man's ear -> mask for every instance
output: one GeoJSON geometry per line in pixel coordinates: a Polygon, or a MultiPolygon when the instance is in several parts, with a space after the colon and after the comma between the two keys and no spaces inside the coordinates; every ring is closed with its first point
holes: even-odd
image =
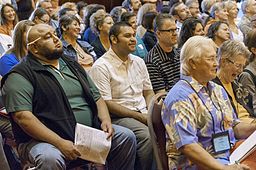
{"type": "Polygon", "coordinates": [[[191,67],[191,69],[195,70],[196,68],[196,63],[195,62],[191,57],[188,62],[190,67],[191,67]]]}
{"type": "Polygon", "coordinates": [[[110,39],[112,43],[113,44],[117,44],[118,40],[116,36],[112,35],[111,34],[110,39]]]}

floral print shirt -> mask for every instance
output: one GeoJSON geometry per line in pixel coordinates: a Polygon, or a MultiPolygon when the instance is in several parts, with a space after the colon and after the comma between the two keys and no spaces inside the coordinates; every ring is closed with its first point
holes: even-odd
{"type": "Polygon", "coordinates": [[[210,81],[206,87],[198,83],[196,80],[189,76],[182,75],[180,80],[169,92],[164,102],[162,112],[162,120],[165,126],[167,135],[167,153],[169,161],[169,169],[197,169],[196,165],[189,161],[178,149],[185,145],[197,143],[201,146],[216,159],[225,164],[229,164],[229,151],[221,154],[215,154],[213,149],[212,140],[212,134],[222,132],[228,130],[231,144],[234,145],[236,141],[232,127],[238,120],[233,110],[226,92],[222,87],[210,81]]]}

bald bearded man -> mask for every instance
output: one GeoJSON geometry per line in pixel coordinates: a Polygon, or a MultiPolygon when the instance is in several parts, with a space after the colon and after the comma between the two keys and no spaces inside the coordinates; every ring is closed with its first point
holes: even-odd
{"type": "Polygon", "coordinates": [[[33,164],[36,169],[67,169],[72,167],[71,165],[87,164],[84,160],[79,159],[80,154],[78,149],[73,145],[76,123],[78,122],[94,128],[100,129],[108,133],[108,138],[112,138],[112,144],[110,152],[107,158],[107,165],[109,169],[133,169],[135,160],[136,148],[136,140],[134,134],[129,129],[111,124],[109,114],[105,103],[96,87],[84,70],[77,62],[62,55],[62,45],[54,30],[51,26],[44,24],[39,24],[32,27],[28,33],[28,54],[23,61],[15,67],[3,78],[2,83],[3,97],[6,105],[6,109],[12,118],[13,131],[18,145],[18,151],[21,158],[33,164]]]}

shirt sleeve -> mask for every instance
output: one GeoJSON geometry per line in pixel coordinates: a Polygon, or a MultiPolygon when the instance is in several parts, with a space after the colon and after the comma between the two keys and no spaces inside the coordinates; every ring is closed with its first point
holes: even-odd
{"type": "Polygon", "coordinates": [[[13,59],[14,55],[12,58],[12,55],[5,55],[1,57],[0,60],[0,75],[3,76],[9,72],[12,68],[12,67],[18,63],[18,62],[14,57],[13,59]]]}
{"type": "Polygon", "coordinates": [[[147,69],[149,74],[150,78],[154,91],[156,91],[160,90],[165,89],[165,84],[163,78],[159,69],[158,66],[153,63],[149,62],[146,62],[147,69]]]}
{"type": "Polygon", "coordinates": [[[90,76],[87,76],[88,83],[90,90],[92,93],[94,100],[97,101],[101,96],[101,95],[98,89],[92,80],[90,76]]]}
{"type": "Polygon", "coordinates": [[[32,85],[29,81],[19,74],[15,73],[13,73],[9,75],[2,89],[3,94],[3,98],[7,112],[10,113],[20,111],[31,111],[32,113],[32,100],[33,92],[34,90],[32,85]]]}
{"type": "Polygon", "coordinates": [[[144,77],[143,78],[143,90],[152,90],[153,89],[152,86],[149,75],[145,62],[142,60],[141,59],[142,63],[141,61],[142,65],[141,63],[142,72],[144,77]]]}
{"type": "Polygon", "coordinates": [[[91,69],[89,73],[93,81],[99,90],[104,100],[111,100],[112,98],[110,82],[110,78],[107,69],[104,69],[102,66],[94,65],[91,69]]]}
{"type": "Polygon", "coordinates": [[[195,111],[192,104],[189,100],[183,100],[181,101],[177,101],[168,106],[165,101],[163,108],[162,120],[166,129],[166,131],[169,137],[176,147],[178,149],[185,145],[195,143],[199,142],[198,141],[196,123],[195,111]]]}

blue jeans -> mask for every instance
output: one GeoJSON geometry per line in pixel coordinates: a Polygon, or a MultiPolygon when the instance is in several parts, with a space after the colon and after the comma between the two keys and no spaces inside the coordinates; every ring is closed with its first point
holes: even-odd
{"type": "MultiPolygon", "coordinates": [[[[112,143],[111,148],[109,154],[107,158],[107,165],[109,170],[133,170],[135,162],[136,154],[136,138],[132,131],[126,128],[117,125],[113,125],[115,133],[112,139],[112,143]]],[[[48,143],[39,142],[32,139],[29,143],[23,143],[18,146],[18,150],[20,157],[24,159],[23,161],[29,161],[36,169],[41,170],[61,170],[66,169],[67,163],[63,154],[54,146],[48,143]]],[[[74,164],[79,161],[81,162],[83,160],[80,159],[68,162],[74,164]]]]}

